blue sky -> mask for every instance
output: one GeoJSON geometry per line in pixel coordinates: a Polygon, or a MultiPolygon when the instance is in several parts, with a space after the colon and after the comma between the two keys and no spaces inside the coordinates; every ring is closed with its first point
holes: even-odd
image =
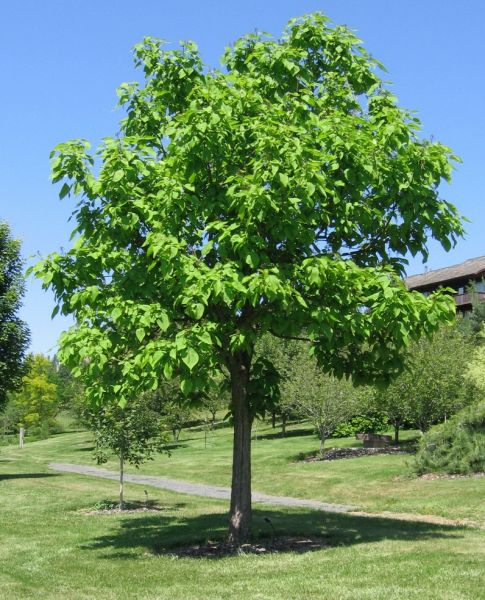
{"type": "MultiPolygon", "coordinates": [[[[130,48],[146,34],[175,43],[183,39],[195,39],[207,64],[217,66],[223,48],[244,33],[258,29],[278,35],[290,17],[318,10],[325,12],[334,22],[345,24],[356,30],[370,52],[385,64],[392,87],[402,106],[415,110],[423,122],[423,133],[447,144],[463,159],[451,186],[442,191],[470,220],[467,237],[449,254],[432,245],[429,267],[437,268],[485,253],[483,198],[485,185],[484,137],[485,129],[485,40],[482,29],[485,16],[484,0],[407,0],[400,2],[389,0],[185,0],[142,0],[137,3],[125,0],[23,0],[4,0],[0,7],[1,104],[0,117],[2,140],[0,147],[1,182],[0,189],[0,218],[8,221],[15,236],[22,238],[24,256],[43,255],[67,246],[72,223],[67,222],[74,205],[70,200],[59,201],[56,188],[49,183],[49,152],[57,143],[81,136],[97,143],[102,136],[115,134],[120,113],[115,110],[115,89],[121,82],[135,79],[130,48]]],[[[22,314],[32,331],[32,351],[52,353],[59,333],[68,324],[63,318],[49,319],[53,306],[52,295],[41,290],[39,283],[29,280],[22,314]]],[[[419,260],[411,262],[409,274],[424,270],[419,260]]]]}

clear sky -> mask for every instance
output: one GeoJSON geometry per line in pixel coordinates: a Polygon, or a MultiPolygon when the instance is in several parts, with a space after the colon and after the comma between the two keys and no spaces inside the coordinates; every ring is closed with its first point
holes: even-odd
{"type": "MultiPolygon", "coordinates": [[[[485,38],[483,31],[485,4],[482,0],[215,0],[82,0],[1,0],[0,5],[0,53],[1,69],[0,218],[10,223],[14,235],[22,239],[25,258],[67,247],[72,224],[67,221],[73,207],[72,199],[58,200],[57,190],[49,181],[49,151],[59,142],[82,136],[96,143],[102,137],[116,133],[120,113],[115,110],[117,85],[136,78],[131,59],[131,47],[145,35],[156,36],[177,44],[180,39],[196,40],[206,63],[217,67],[223,48],[244,33],[258,29],[278,35],[289,18],[320,9],[336,23],[345,24],[356,30],[370,52],[385,64],[392,87],[402,106],[416,110],[424,125],[423,133],[447,144],[463,159],[451,186],[442,191],[470,220],[467,237],[448,254],[432,245],[429,268],[437,268],[485,254],[485,218],[483,207],[485,180],[484,144],[485,138],[485,38]]],[[[61,330],[69,323],[63,318],[50,319],[54,299],[34,281],[29,281],[22,314],[32,330],[32,351],[52,353],[61,330]]],[[[413,261],[408,271],[411,275],[424,270],[420,261],[413,261]]]]}

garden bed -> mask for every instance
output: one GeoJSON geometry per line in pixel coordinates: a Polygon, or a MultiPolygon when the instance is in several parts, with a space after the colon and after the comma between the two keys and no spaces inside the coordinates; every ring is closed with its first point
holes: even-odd
{"type": "Polygon", "coordinates": [[[309,456],[308,455],[300,458],[306,462],[324,461],[328,461],[352,458],[381,454],[408,454],[412,452],[411,448],[406,448],[391,446],[383,448],[364,448],[360,447],[334,448],[330,449],[324,452],[323,456],[316,452],[309,456]]]}

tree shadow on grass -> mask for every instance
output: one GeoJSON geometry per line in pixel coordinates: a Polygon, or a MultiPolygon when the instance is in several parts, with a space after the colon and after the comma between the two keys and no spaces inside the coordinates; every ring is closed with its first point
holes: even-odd
{"type": "MultiPolygon", "coordinates": [[[[189,445],[184,441],[185,442],[174,441],[169,442],[163,447],[167,450],[170,451],[188,447],[189,445]]],[[[189,442],[190,439],[185,440],[189,442]]]]}
{"type": "Polygon", "coordinates": [[[35,478],[58,477],[60,475],[52,473],[53,474],[47,473],[7,473],[5,474],[0,474],[0,481],[5,480],[14,479],[35,478]]]}
{"type": "MultiPolygon", "coordinates": [[[[373,517],[358,517],[350,515],[310,511],[286,512],[278,510],[255,510],[253,514],[253,541],[271,538],[298,537],[304,538],[313,537],[325,542],[316,547],[308,546],[308,551],[329,547],[347,546],[389,540],[412,541],[445,538],[459,538],[463,535],[456,527],[373,517]]],[[[221,541],[226,537],[228,517],[226,512],[216,513],[187,518],[180,516],[159,515],[133,518],[122,521],[118,530],[113,533],[96,538],[82,548],[91,550],[110,549],[104,558],[118,558],[134,559],[138,553],[158,555],[164,554],[177,555],[179,551],[195,544],[203,544],[209,541],[221,541]]]]}
{"type": "Polygon", "coordinates": [[[300,428],[296,429],[291,429],[286,431],[284,436],[281,431],[277,431],[261,435],[253,431],[253,439],[262,440],[283,439],[295,437],[301,437],[306,436],[315,435],[315,428],[300,428]]]}

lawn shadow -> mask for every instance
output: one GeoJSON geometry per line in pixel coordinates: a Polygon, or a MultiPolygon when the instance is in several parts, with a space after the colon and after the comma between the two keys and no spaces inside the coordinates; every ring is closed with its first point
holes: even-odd
{"type": "Polygon", "coordinates": [[[297,429],[291,429],[286,431],[284,436],[281,431],[277,431],[270,433],[262,435],[253,432],[253,439],[257,437],[257,440],[263,440],[282,439],[296,437],[310,436],[315,434],[314,428],[301,428],[297,429]]]}
{"type": "MultiPolygon", "coordinates": [[[[165,444],[164,449],[170,451],[183,448],[187,448],[189,444],[182,442],[174,441],[168,442],[170,443],[165,444]]],[[[186,440],[190,442],[190,438],[186,440]]]]}
{"type": "MultiPolygon", "coordinates": [[[[277,510],[258,510],[253,511],[253,523],[254,541],[289,537],[314,538],[322,542],[316,547],[308,546],[308,550],[303,547],[301,551],[310,551],[328,547],[348,546],[385,540],[409,541],[463,537],[457,527],[374,517],[363,517],[318,511],[300,511],[288,512],[277,510]]],[[[87,550],[108,549],[110,551],[102,556],[107,559],[120,558],[133,559],[140,550],[143,554],[164,555],[185,555],[186,548],[197,544],[225,540],[228,519],[227,512],[216,513],[187,518],[177,515],[158,515],[132,518],[121,521],[119,530],[96,538],[89,544],[82,547],[87,550]]],[[[217,555],[212,558],[221,558],[217,555]]]]}
{"type": "Polygon", "coordinates": [[[36,478],[58,477],[58,474],[50,473],[8,473],[6,474],[0,474],[0,481],[5,480],[13,479],[36,478]]]}

